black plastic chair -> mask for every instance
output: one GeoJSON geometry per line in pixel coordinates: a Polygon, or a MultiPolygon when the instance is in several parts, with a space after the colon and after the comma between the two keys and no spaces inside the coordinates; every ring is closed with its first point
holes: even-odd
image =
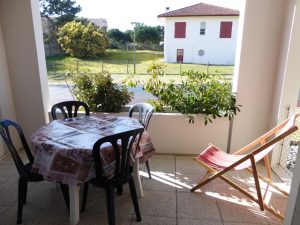
{"type": "MultiPolygon", "coordinates": [[[[20,126],[15,122],[7,119],[0,121],[0,133],[9,150],[16,167],[19,174],[18,189],[18,203],[17,220],[17,224],[20,224],[22,221],[22,217],[23,205],[26,203],[28,182],[35,182],[44,181],[43,176],[39,174],[31,172],[31,169],[33,164],[34,158],[29,147],[22,130],[20,126]],[[11,133],[12,129],[16,130],[18,134],[26,154],[29,162],[25,164],[22,160],[11,137],[11,133]]],[[[64,199],[68,209],[69,209],[69,203],[68,186],[64,184],[59,184],[61,185],[61,189],[63,193],[64,199]]]]}
{"type": "MultiPolygon", "coordinates": [[[[83,102],[79,101],[65,101],[56,104],[52,106],[51,111],[51,115],[53,120],[57,120],[57,111],[62,113],[62,115],[64,119],[73,118],[77,117],[77,114],[79,110],[79,108],[83,107],[85,111],[85,115],[90,115],[90,110],[87,104],[83,102]]],[[[88,188],[88,184],[85,184],[83,188],[83,193],[86,193],[88,188]]],[[[63,187],[67,190],[65,190],[68,194],[68,200],[69,198],[69,190],[68,186],[63,187]]]]}
{"type": "Polygon", "coordinates": [[[62,114],[64,119],[70,118],[77,117],[77,114],[80,107],[83,107],[85,111],[85,114],[88,115],[90,114],[90,110],[87,104],[83,102],[79,101],[65,101],[56,104],[52,106],[51,110],[51,114],[54,121],[55,120],[57,119],[57,111],[60,111],[62,114]]]}
{"type": "MultiPolygon", "coordinates": [[[[147,130],[149,123],[154,111],[154,107],[151,104],[147,103],[138,103],[134,105],[129,109],[129,117],[131,117],[133,116],[133,112],[137,112],[139,113],[138,118],[140,123],[144,126],[145,130],[147,130]]],[[[149,162],[148,160],[145,162],[149,177],[151,180],[151,174],[150,169],[149,162]]]]}
{"type": "MultiPolygon", "coordinates": [[[[106,192],[106,199],[108,219],[109,225],[114,225],[115,223],[114,189],[116,188],[123,187],[123,184],[129,183],[130,191],[133,204],[137,220],[137,221],[141,221],[141,218],[135,186],[132,174],[133,168],[130,164],[130,160],[132,147],[135,140],[138,137],[138,144],[144,130],[142,127],[137,129],[101,138],[94,144],[93,151],[94,161],[95,159],[96,178],[90,180],[89,183],[90,183],[97,187],[104,188],[106,192]],[[114,153],[115,163],[115,169],[113,178],[109,179],[103,177],[103,172],[101,159],[100,155],[101,147],[105,142],[112,145],[114,153]]],[[[81,211],[84,212],[87,196],[87,192],[88,188],[85,188],[86,192],[84,192],[83,202],[81,211]]],[[[88,183],[85,183],[85,186],[88,186],[88,183]]]]}

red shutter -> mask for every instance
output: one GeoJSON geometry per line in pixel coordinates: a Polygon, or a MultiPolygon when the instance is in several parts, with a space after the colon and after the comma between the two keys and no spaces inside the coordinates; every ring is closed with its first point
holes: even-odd
{"type": "Polygon", "coordinates": [[[177,38],[185,38],[186,34],[186,22],[175,22],[175,33],[174,37],[177,38]]]}
{"type": "Polygon", "coordinates": [[[231,38],[232,28],[232,22],[221,22],[220,27],[220,38],[231,38]]]}

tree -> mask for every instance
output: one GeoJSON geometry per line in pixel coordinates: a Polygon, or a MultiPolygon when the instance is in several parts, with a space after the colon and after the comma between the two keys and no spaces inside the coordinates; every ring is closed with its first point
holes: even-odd
{"type": "Polygon", "coordinates": [[[159,43],[161,40],[161,31],[156,27],[148,26],[143,24],[139,24],[135,29],[136,35],[136,40],[138,43],[155,44],[159,44],[159,43]]]}
{"type": "Polygon", "coordinates": [[[125,42],[133,42],[133,31],[131,30],[126,30],[124,33],[125,42]]]}
{"type": "Polygon", "coordinates": [[[112,40],[113,42],[117,42],[124,43],[125,41],[125,34],[121,31],[118,29],[112,29],[108,31],[108,38],[112,40]]]}
{"type": "Polygon", "coordinates": [[[127,46],[127,42],[128,43],[132,42],[131,34],[131,32],[133,37],[133,31],[128,30],[124,32],[123,32],[118,29],[110,29],[108,32],[108,36],[110,44],[110,48],[123,48],[127,46]]]}
{"type": "Polygon", "coordinates": [[[162,26],[156,26],[156,28],[158,32],[160,37],[160,41],[163,42],[164,40],[164,27],[162,26]]]}
{"type": "Polygon", "coordinates": [[[76,4],[76,0],[40,0],[41,15],[49,19],[52,24],[56,27],[58,27],[62,26],[68,22],[73,21],[75,17],[76,14],[81,11],[81,7],[78,5],[74,5],[76,4]]]}
{"type": "Polygon", "coordinates": [[[80,58],[96,58],[100,55],[105,55],[105,50],[108,44],[108,41],[106,32],[98,28],[91,23],[85,25],[80,22],[73,21],[73,22],[66,23],[63,27],[59,28],[58,33],[58,42],[63,49],[72,56],[80,58]]]}

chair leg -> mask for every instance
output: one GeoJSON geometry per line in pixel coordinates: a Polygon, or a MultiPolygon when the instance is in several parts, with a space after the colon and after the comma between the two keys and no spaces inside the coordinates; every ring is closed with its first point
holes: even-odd
{"type": "Polygon", "coordinates": [[[206,173],[202,178],[197,185],[193,187],[190,191],[193,192],[198,189],[202,186],[207,183],[206,181],[209,177],[208,176],[210,172],[208,170],[206,173]]]}
{"type": "Polygon", "coordinates": [[[23,201],[24,199],[23,204],[26,204],[27,196],[28,182],[25,182],[24,187],[24,197],[23,201]]]}
{"type": "Polygon", "coordinates": [[[122,195],[123,191],[123,185],[119,185],[121,186],[117,186],[117,191],[118,195],[122,195]]]}
{"type": "Polygon", "coordinates": [[[210,172],[208,170],[206,173],[201,179],[196,186],[191,189],[191,192],[193,192],[197,189],[201,187],[203,185],[200,185],[203,181],[207,179],[210,172]]]}
{"type": "Polygon", "coordinates": [[[108,186],[110,187],[105,188],[106,194],[106,203],[107,207],[108,223],[110,225],[115,225],[115,213],[114,196],[114,187],[112,186],[108,186]]]}
{"type": "Polygon", "coordinates": [[[86,204],[88,191],[89,186],[89,182],[85,182],[83,188],[83,192],[82,203],[81,212],[84,212],[86,204]]]}
{"type": "Polygon", "coordinates": [[[268,210],[271,213],[276,216],[283,221],[284,217],[279,211],[275,209],[270,205],[267,204],[263,201],[261,201],[253,196],[247,192],[248,191],[240,187],[236,184],[227,178],[222,175],[219,177],[234,188],[242,193],[250,199],[257,203],[260,207],[261,202],[263,203],[264,209],[268,210]]]}
{"type": "MultiPolygon", "coordinates": [[[[269,178],[266,178],[259,174],[258,175],[259,179],[260,179],[274,188],[280,192],[287,197],[289,196],[289,193],[288,193],[279,187],[271,181],[270,182],[269,178]]],[[[252,173],[252,169],[249,168],[245,169],[252,174],[253,172],[252,173]]]]}
{"type": "Polygon", "coordinates": [[[69,198],[70,200],[69,193],[69,189],[68,185],[61,183],[60,184],[61,189],[64,199],[68,212],[69,214],[70,210],[70,205],[69,200],[70,202],[69,198]]]}
{"type": "Polygon", "coordinates": [[[18,203],[17,220],[17,224],[21,224],[22,220],[22,215],[23,207],[25,199],[25,195],[26,195],[25,191],[26,191],[27,180],[20,178],[19,177],[18,186],[18,203]]]}
{"type": "Polygon", "coordinates": [[[271,183],[272,181],[272,175],[270,165],[269,158],[267,154],[264,158],[264,162],[267,176],[269,179],[271,183]]]}
{"type": "Polygon", "coordinates": [[[150,170],[149,161],[148,160],[145,162],[148,173],[149,177],[150,180],[151,178],[151,174],[150,170]]]}
{"type": "Polygon", "coordinates": [[[138,203],[138,199],[137,196],[134,182],[133,178],[130,178],[128,182],[129,184],[131,196],[134,207],[135,212],[137,220],[137,221],[141,221],[142,220],[141,217],[138,203]]]}
{"type": "Polygon", "coordinates": [[[263,212],[264,208],[264,205],[262,196],[259,182],[257,171],[255,163],[255,161],[254,157],[251,157],[250,159],[251,161],[253,173],[253,175],[255,182],[256,190],[259,203],[260,208],[263,212]]]}

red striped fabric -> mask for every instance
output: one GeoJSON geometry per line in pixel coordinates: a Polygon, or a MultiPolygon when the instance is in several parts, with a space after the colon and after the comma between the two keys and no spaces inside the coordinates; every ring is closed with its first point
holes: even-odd
{"type": "MultiPolygon", "coordinates": [[[[214,169],[218,170],[222,170],[228,167],[239,160],[246,156],[247,155],[240,155],[228,154],[211,144],[201,153],[196,157],[196,159],[208,165],[214,169]]],[[[260,161],[262,159],[268,154],[272,151],[275,146],[279,141],[274,144],[268,147],[259,153],[254,156],[256,162],[260,161]]],[[[287,131],[293,127],[294,125],[295,120],[295,116],[294,116],[289,119],[289,120],[281,129],[276,135],[277,136],[287,131]]],[[[251,166],[251,162],[250,159],[249,159],[244,162],[240,164],[233,168],[235,170],[239,170],[247,168],[251,166]]]]}

